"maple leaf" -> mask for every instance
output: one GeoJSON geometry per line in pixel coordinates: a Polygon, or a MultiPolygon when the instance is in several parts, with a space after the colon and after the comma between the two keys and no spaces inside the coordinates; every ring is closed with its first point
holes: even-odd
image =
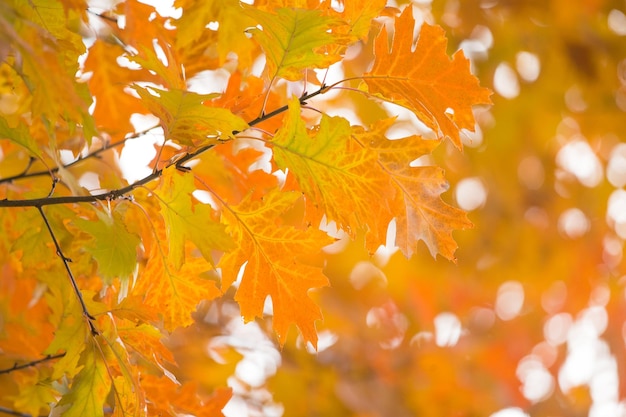
{"type": "Polygon", "coordinates": [[[165,133],[165,137],[181,144],[196,147],[218,142],[218,138],[232,138],[233,132],[245,130],[248,126],[246,122],[226,109],[204,106],[204,102],[218,96],[217,94],[199,94],[192,92],[175,89],[167,91],[151,87],[143,88],[135,84],[134,89],[142,99],[145,106],[156,116],[160,119],[165,133]]]}
{"type": "Polygon", "coordinates": [[[301,79],[303,70],[310,68],[326,68],[333,63],[338,61],[341,57],[333,53],[328,52],[329,46],[344,45],[349,39],[342,35],[337,33],[336,28],[345,24],[339,19],[324,15],[319,11],[294,8],[278,8],[275,14],[250,7],[245,7],[245,13],[256,21],[262,28],[247,29],[258,41],[267,57],[267,69],[270,79],[280,77],[293,81],[301,79]]]}
{"type": "Polygon", "coordinates": [[[475,123],[471,106],[478,104],[490,104],[490,91],[480,86],[477,78],[469,72],[469,61],[465,58],[462,50],[456,51],[451,61],[446,52],[447,41],[444,31],[441,27],[423,23],[417,43],[413,51],[413,30],[415,22],[412,16],[412,7],[407,7],[396,21],[396,26],[391,50],[389,50],[387,31],[384,27],[375,42],[375,59],[373,68],[363,76],[369,92],[383,99],[408,108],[415,113],[419,119],[436,132],[449,137],[458,149],[462,149],[460,129],[474,130],[475,123]]]}
{"type": "Polygon", "coordinates": [[[328,285],[328,280],[322,273],[321,268],[305,264],[297,258],[305,254],[315,254],[332,241],[326,234],[316,228],[299,229],[289,226],[278,224],[279,216],[292,207],[300,195],[295,192],[281,192],[276,189],[269,193],[260,201],[252,201],[250,196],[236,206],[228,206],[223,213],[223,221],[227,224],[237,243],[237,248],[223,256],[218,265],[223,271],[222,290],[227,289],[235,280],[242,265],[246,264],[235,299],[239,303],[242,315],[246,321],[262,316],[266,296],[271,296],[273,308],[273,326],[279,338],[280,343],[284,344],[290,324],[295,323],[300,330],[305,340],[316,346],[317,338],[314,322],[322,317],[318,307],[308,295],[309,290],[328,285]]]}
{"type": "Polygon", "coordinates": [[[98,269],[106,283],[110,283],[113,278],[118,277],[123,280],[127,279],[135,270],[137,262],[137,247],[140,242],[139,237],[129,232],[125,226],[123,217],[118,210],[108,213],[97,210],[97,221],[91,221],[79,218],[75,220],[76,225],[93,237],[87,244],[86,249],[98,263],[98,269]]]}
{"type": "Polygon", "coordinates": [[[323,115],[318,128],[308,132],[300,115],[300,105],[298,99],[294,97],[289,104],[289,114],[283,125],[271,142],[276,163],[282,170],[286,169],[295,176],[306,197],[310,215],[317,224],[325,213],[329,220],[334,220],[349,233],[354,236],[357,230],[380,225],[385,229],[392,216],[385,202],[393,198],[393,191],[385,177],[381,176],[376,164],[376,152],[364,147],[355,146],[351,139],[351,127],[346,119],[339,117],[330,117],[323,115]],[[376,199],[380,203],[372,208],[372,199],[376,199]]]}
{"type": "Polygon", "coordinates": [[[180,268],[184,261],[184,246],[187,239],[191,240],[199,249],[207,261],[213,263],[212,250],[216,249],[226,251],[234,248],[234,244],[230,236],[226,233],[224,225],[212,220],[214,213],[209,205],[194,202],[192,194],[195,189],[192,173],[182,173],[174,167],[164,169],[159,189],[155,192],[159,198],[162,214],[166,222],[169,247],[169,258],[176,269],[180,268]]]}

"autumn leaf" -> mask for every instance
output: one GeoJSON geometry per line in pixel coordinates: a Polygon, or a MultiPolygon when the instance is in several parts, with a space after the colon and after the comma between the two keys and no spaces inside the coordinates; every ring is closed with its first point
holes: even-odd
{"type": "Polygon", "coordinates": [[[437,133],[449,137],[457,148],[461,149],[460,129],[474,130],[475,122],[472,110],[473,105],[491,103],[489,89],[479,86],[478,79],[469,72],[469,62],[461,51],[456,52],[451,60],[446,54],[447,40],[441,27],[423,23],[417,43],[413,49],[413,28],[415,24],[411,7],[407,7],[397,20],[392,46],[389,50],[387,31],[384,27],[375,42],[375,59],[373,68],[363,76],[369,92],[383,99],[408,108],[416,114],[418,118],[437,133]]]}
{"type": "Polygon", "coordinates": [[[148,408],[150,415],[158,415],[164,412],[170,413],[173,411],[179,413],[192,414],[198,417],[222,417],[223,415],[221,411],[231,397],[233,391],[229,388],[222,388],[217,390],[209,397],[201,398],[198,394],[196,383],[178,384],[165,377],[157,377],[150,375],[145,375],[142,382],[145,388],[148,399],[150,400],[148,408]]]}
{"type": "Polygon", "coordinates": [[[217,143],[219,139],[224,139],[232,137],[234,132],[245,130],[248,126],[246,122],[234,115],[227,109],[204,106],[205,101],[215,98],[217,94],[198,94],[193,92],[180,90],[163,90],[152,87],[143,88],[135,84],[134,89],[142,99],[145,106],[156,116],[160,119],[167,138],[184,145],[196,147],[217,143]]]}
{"type": "Polygon", "coordinates": [[[413,136],[392,140],[386,138],[383,133],[393,124],[393,119],[379,121],[368,131],[358,130],[355,136],[362,145],[377,153],[377,162],[396,191],[395,201],[390,205],[396,220],[396,244],[408,258],[413,254],[420,240],[424,241],[433,257],[439,254],[451,260],[455,260],[454,255],[457,245],[452,236],[452,231],[473,227],[463,210],[448,205],[439,196],[449,188],[441,168],[431,166],[411,167],[410,163],[420,157],[431,153],[441,142],[434,140],[430,140],[417,136],[413,136]]]}
{"type": "Polygon", "coordinates": [[[88,415],[96,417],[104,415],[103,407],[111,386],[111,380],[107,372],[107,368],[96,340],[89,338],[86,343],[86,347],[81,356],[80,361],[83,367],[73,380],[71,390],[60,399],[56,407],[62,409],[62,416],[67,417],[80,417],[88,415]],[[69,406],[65,409],[64,410],[64,406],[69,406]]]}
{"type": "Polygon", "coordinates": [[[163,326],[169,331],[181,326],[186,326],[194,322],[191,314],[201,300],[210,300],[221,295],[214,282],[206,277],[206,273],[214,269],[212,265],[202,257],[186,257],[182,266],[175,265],[167,255],[169,249],[167,235],[163,223],[153,223],[151,226],[156,237],[156,241],[150,246],[147,264],[140,272],[131,295],[143,297],[143,304],[157,313],[163,322],[163,326]]]}
{"type": "Polygon", "coordinates": [[[96,100],[96,105],[94,111],[94,116],[99,122],[101,128],[116,137],[135,130],[127,116],[129,111],[140,113],[144,112],[144,108],[138,99],[124,90],[127,86],[136,81],[138,77],[147,75],[147,71],[123,71],[116,60],[125,52],[119,46],[109,44],[98,38],[93,45],[89,48],[87,58],[85,62],[85,71],[91,71],[92,75],[89,81],[90,92],[96,100]]]}
{"type": "Polygon", "coordinates": [[[290,226],[280,225],[280,216],[294,204],[299,197],[298,192],[280,192],[276,190],[267,194],[262,201],[252,201],[249,197],[238,205],[227,207],[223,214],[223,221],[227,224],[237,243],[237,248],[223,256],[218,266],[222,268],[223,274],[222,289],[226,290],[237,278],[237,272],[245,264],[243,276],[235,297],[240,306],[243,317],[248,321],[262,316],[266,298],[270,295],[273,308],[273,327],[277,334],[281,344],[285,343],[289,327],[292,323],[297,325],[306,341],[316,345],[317,339],[314,322],[322,317],[319,308],[308,294],[310,290],[328,285],[328,280],[322,273],[321,268],[303,263],[298,258],[304,255],[315,255],[323,247],[333,241],[325,234],[316,228],[297,229],[290,226]]]}
{"type": "Polygon", "coordinates": [[[140,240],[137,236],[129,232],[124,224],[124,219],[118,209],[110,213],[96,210],[97,218],[96,222],[79,218],[75,220],[76,225],[93,237],[87,244],[86,249],[98,263],[98,270],[106,283],[110,283],[112,279],[118,277],[123,280],[127,279],[135,270],[137,262],[137,250],[140,240]]]}
{"type": "Polygon", "coordinates": [[[341,20],[323,15],[320,11],[294,8],[280,8],[274,13],[267,12],[251,7],[245,7],[245,13],[256,21],[261,27],[252,28],[248,30],[260,44],[267,57],[267,72],[270,78],[280,77],[293,81],[301,79],[303,70],[309,68],[326,68],[333,63],[339,60],[340,56],[330,52],[332,46],[345,44],[348,39],[337,33],[336,28],[344,24],[341,20]]]}
{"type": "Polygon", "coordinates": [[[164,170],[160,187],[156,194],[159,198],[162,214],[166,222],[169,247],[168,258],[176,269],[183,265],[185,258],[185,243],[188,239],[193,242],[208,262],[213,263],[213,250],[227,251],[235,247],[232,240],[225,230],[225,226],[214,220],[215,214],[209,205],[199,203],[193,198],[192,194],[195,189],[192,173],[182,173],[173,166],[164,170]]]}
{"type": "Polygon", "coordinates": [[[300,106],[297,97],[290,100],[288,116],[283,126],[271,141],[275,159],[279,168],[287,170],[295,176],[307,200],[308,215],[316,225],[325,215],[354,236],[359,229],[365,230],[368,226],[376,229],[385,228],[392,217],[386,202],[393,198],[393,190],[377,168],[376,161],[376,153],[367,148],[355,146],[351,138],[351,129],[349,124],[344,118],[323,116],[318,128],[308,132],[300,115],[300,106]],[[372,199],[378,201],[377,207],[372,207],[372,199]]]}
{"type": "Polygon", "coordinates": [[[41,150],[30,133],[27,126],[21,121],[18,122],[17,126],[10,126],[8,121],[4,117],[0,117],[0,139],[6,139],[27,149],[31,155],[40,158],[42,155],[41,150]]]}

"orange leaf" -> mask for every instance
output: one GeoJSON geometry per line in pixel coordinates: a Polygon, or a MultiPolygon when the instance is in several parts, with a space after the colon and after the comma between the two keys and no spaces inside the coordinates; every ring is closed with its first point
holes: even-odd
{"type": "Polygon", "coordinates": [[[460,129],[474,130],[475,123],[472,108],[473,104],[491,104],[489,90],[480,86],[477,78],[469,72],[469,62],[461,51],[456,52],[451,61],[446,52],[447,42],[444,31],[441,27],[423,23],[415,50],[413,50],[413,29],[415,24],[411,7],[407,7],[397,20],[392,47],[389,51],[387,31],[384,27],[375,42],[375,52],[376,58],[372,70],[364,75],[369,92],[383,99],[405,107],[413,111],[422,122],[439,134],[449,137],[458,149],[463,149],[460,137],[460,129]]]}
{"type": "Polygon", "coordinates": [[[241,283],[235,297],[240,306],[243,317],[248,321],[262,316],[266,296],[271,296],[274,316],[273,326],[278,335],[280,343],[284,344],[290,324],[294,323],[298,326],[305,340],[316,346],[317,338],[314,322],[321,318],[320,308],[308,296],[309,290],[328,285],[328,280],[322,273],[321,268],[303,264],[297,255],[314,255],[332,241],[327,235],[318,229],[310,228],[303,230],[279,224],[279,217],[294,205],[300,194],[295,192],[282,192],[275,190],[265,196],[262,201],[251,201],[250,197],[237,206],[230,206],[224,211],[223,220],[229,227],[237,243],[237,249],[224,255],[219,264],[223,271],[222,290],[227,289],[235,280],[242,265],[246,263],[241,283]]]}
{"type": "Polygon", "coordinates": [[[464,211],[446,204],[439,196],[449,188],[441,168],[432,166],[410,167],[409,163],[420,156],[428,154],[438,145],[439,141],[423,139],[417,135],[396,140],[388,140],[382,133],[390,121],[386,120],[379,123],[372,128],[371,132],[359,136],[359,140],[378,152],[378,162],[397,191],[396,199],[393,211],[397,221],[396,244],[407,257],[411,256],[419,240],[424,240],[432,256],[439,254],[453,261],[457,245],[451,234],[453,230],[470,228],[472,224],[467,218],[464,211]]]}
{"type": "Polygon", "coordinates": [[[196,383],[188,383],[181,385],[174,382],[166,377],[157,377],[147,374],[142,377],[141,383],[146,392],[146,396],[149,400],[148,411],[148,415],[166,415],[191,414],[198,417],[219,417],[223,416],[221,411],[232,396],[232,390],[229,388],[218,388],[211,397],[205,399],[198,397],[196,383]]]}

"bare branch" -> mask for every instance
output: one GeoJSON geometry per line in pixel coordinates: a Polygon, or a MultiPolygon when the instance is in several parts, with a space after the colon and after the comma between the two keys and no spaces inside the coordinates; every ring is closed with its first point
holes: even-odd
{"type": "Polygon", "coordinates": [[[52,239],[56,248],[57,255],[61,258],[69,278],[74,291],[78,299],[85,317],[90,328],[91,333],[95,336],[99,334],[99,332],[93,322],[96,319],[89,313],[84,301],[82,294],[77,284],[69,265],[70,259],[64,255],[56,237],[46,216],[41,206],[37,206],[52,239]]]}
{"type": "Polygon", "coordinates": [[[15,371],[35,366],[41,363],[52,360],[60,358],[65,356],[65,353],[61,353],[54,355],[48,355],[41,359],[36,360],[19,365],[16,363],[10,368],[0,369],[0,374],[6,374],[15,371]]]}

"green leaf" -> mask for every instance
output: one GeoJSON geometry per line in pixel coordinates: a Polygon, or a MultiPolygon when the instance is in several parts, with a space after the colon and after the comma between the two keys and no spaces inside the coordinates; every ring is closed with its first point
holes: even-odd
{"type": "Polygon", "coordinates": [[[159,197],[162,213],[166,222],[170,252],[168,257],[177,269],[184,263],[184,245],[186,240],[191,240],[200,251],[205,259],[213,265],[212,250],[228,251],[235,247],[232,238],[225,232],[225,226],[214,220],[214,213],[210,205],[195,203],[191,193],[195,190],[193,175],[179,172],[175,167],[170,167],[163,172],[161,185],[156,193],[159,197]]]}
{"type": "Polygon", "coordinates": [[[227,109],[210,107],[202,104],[218,96],[218,94],[202,94],[176,89],[168,90],[162,90],[152,87],[143,88],[135,85],[134,90],[138,93],[147,109],[160,119],[165,133],[165,137],[183,145],[198,147],[218,142],[220,138],[232,138],[233,132],[244,131],[249,125],[242,119],[227,109]]]}
{"type": "Polygon", "coordinates": [[[92,221],[81,219],[76,219],[74,224],[93,237],[85,249],[97,260],[99,273],[106,282],[110,282],[114,278],[126,279],[132,274],[137,264],[136,249],[140,242],[140,238],[126,229],[122,216],[116,211],[109,213],[97,211],[98,221],[92,221]]]}
{"type": "Polygon", "coordinates": [[[266,12],[250,7],[245,7],[246,14],[254,19],[262,28],[252,28],[248,30],[260,44],[266,54],[268,71],[270,78],[280,77],[293,81],[302,79],[302,70],[309,68],[326,68],[333,63],[339,60],[341,56],[328,52],[336,50],[338,45],[344,45],[349,42],[350,37],[337,33],[334,29],[345,24],[342,20],[328,16],[324,16],[320,11],[289,8],[281,8],[277,10],[277,14],[266,12]]]}

